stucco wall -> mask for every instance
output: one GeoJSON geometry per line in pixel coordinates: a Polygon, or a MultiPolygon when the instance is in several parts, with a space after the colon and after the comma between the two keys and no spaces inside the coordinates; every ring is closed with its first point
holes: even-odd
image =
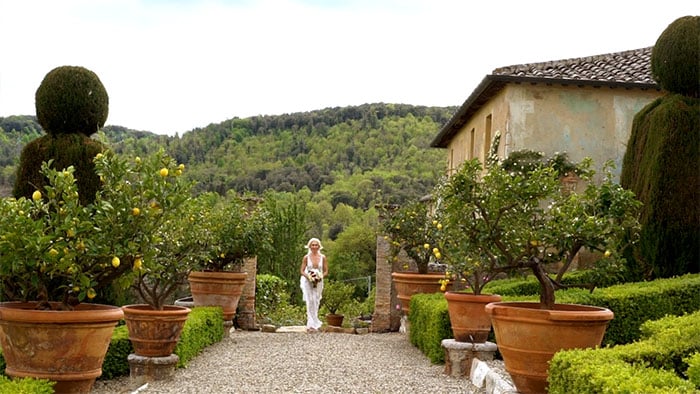
{"type": "Polygon", "coordinates": [[[501,133],[501,142],[498,155],[504,156],[513,151],[525,149],[544,152],[547,157],[557,152],[567,152],[571,160],[579,161],[585,157],[591,157],[598,169],[607,160],[613,160],[617,166],[615,174],[619,174],[634,115],[663,92],[635,89],[616,89],[605,87],[546,85],[520,85],[512,84],[505,87],[475,114],[448,146],[448,161],[451,156],[453,169],[466,159],[471,149],[478,153],[477,157],[483,162],[484,144],[491,144],[483,139],[486,133],[486,117],[491,115],[492,137],[498,129],[501,133]],[[471,147],[471,129],[475,130],[474,147],[471,147]]]}

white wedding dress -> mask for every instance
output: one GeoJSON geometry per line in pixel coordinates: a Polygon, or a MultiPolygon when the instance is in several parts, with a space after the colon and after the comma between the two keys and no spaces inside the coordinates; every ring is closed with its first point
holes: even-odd
{"type": "MultiPolygon", "coordinates": [[[[315,285],[315,288],[306,276],[300,276],[300,285],[305,303],[306,303],[307,317],[307,322],[306,327],[318,330],[321,328],[322,324],[318,317],[318,313],[323,290],[324,281],[322,280],[315,285]]],[[[317,267],[313,267],[311,256],[310,253],[307,258],[307,265],[305,271],[308,274],[311,270],[316,269],[321,272],[323,272],[323,261],[325,260],[324,255],[319,254],[320,260],[317,267]]]]}

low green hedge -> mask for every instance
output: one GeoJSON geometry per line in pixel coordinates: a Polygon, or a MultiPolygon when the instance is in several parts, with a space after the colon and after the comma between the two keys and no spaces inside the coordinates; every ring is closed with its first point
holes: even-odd
{"type": "MultiPolygon", "coordinates": [[[[683,276],[646,282],[626,283],[598,289],[592,293],[582,289],[560,290],[556,292],[557,302],[599,306],[609,308],[615,313],[615,317],[608,327],[603,341],[603,345],[617,345],[629,343],[639,339],[641,335],[640,328],[645,321],[658,319],[666,315],[679,315],[700,310],[700,274],[690,274],[683,276]]],[[[442,293],[418,294],[412,297],[409,320],[411,324],[410,341],[435,363],[441,363],[445,360],[441,348],[441,340],[452,337],[447,310],[447,304],[442,293]]],[[[530,295],[514,296],[503,296],[503,301],[538,301],[538,295],[530,295]]],[[[493,281],[493,283],[504,282],[510,288],[518,288],[514,280],[493,281]]],[[[499,288],[494,285],[488,292],[500,294],[490,290],[499,288]]]]}
{"type": "MultiPolygon", "coordinates": [[[[483,290],[483,294],[498,294],[502,296],[517,296],[539,295],[539,283],[533,275],[497,280],[487,283],[483,290]]],[[[580,271],[571,271],[562,279],[562,283],[566,285],[589,284],[593,284],[597,288],[602,288],[612,286],[621,283],[622,278],[617,276],[610,275],[604,276],[592,270],[584,270],[580,271]]]]}
{"type": "Polygon", "coordinates": [[[129,339],[128,330],[126,325],[119,325],[114,329],[110,343],[102,367],[102,376],[98,379],[103,379],[108,380],[120,376],[127,375],[131,372],[127,359],[128,355],[133,353],[133,347],[129,339]]]}
{"type": "Polygon", "coordinates": [[[21,379],[11,379],[0,374],[0,393],[15,394],[50,394],[54,393],[53,385],[56,383],[51,381],[42,379],[23,378],[21,379]]]}
{"type": "Polygon", "coordinates": [[[410,309],[409,319],[410,326],[409,335],[410,343],[420,349],[434,364],[444,363],[444,351],[441,345],[442,340],[448,338],[453,338],[452,334],[446,300],[443,293],[435,293],[431,294],[418,294],[410,298],[410,309]]]}
{"type": "Polygon", "coordinates": [[[219,307],[198,307],[193,308],[182,331],[181,337],[174,351],[179,357],[178,367],[184,367],[205,348],[213,344],[222,340],[224,335],[223,320],[223,310],[219,307]]]}
{"type": "Polygon", "coordinates": [[[688,363],[689,367],[687,373],[688,378],[696,387],[700,388],[700,353],[696,353],[686,358],[686,362],[688,363]]]}
{"type": "Polygon", "coordinates": [[[700,350],[700,311],[682,316],[670,316],[654,321],[645,322],[640,329],[643,339],[629,344],[600,349],[574,350],[557,352],[550,363],[549,376],[549,393],[591,392],[606,393],[696,393],[700,386],[696,380],[685,380],[680,376],[690,376],[696,374],[698,365],[692,365],[700,350]]]}

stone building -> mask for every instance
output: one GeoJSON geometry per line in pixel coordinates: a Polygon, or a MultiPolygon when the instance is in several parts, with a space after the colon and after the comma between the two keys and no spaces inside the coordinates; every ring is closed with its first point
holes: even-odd
{"type": "Polygon", "coordinates": [[[444,125],[431,143],[432,147],[447,149],[446,166],[448,173],[455,170],[463,161],[478,158],[483,163],[495,134],[500,133],[499,157],[507,157],[511,152],[524,149],[541,152],[548,157],[558,152],[566,152],[574,163],[586,157],[592,158],[597,169],[608,160],[615,161],[618,176],[635,114],[649,103],[663,94],[660,88],[652,79],[650,61],[652,47],[628,51],[578,58],[502,67],[496,69],[484,78],[449,121],[444,125]]]}

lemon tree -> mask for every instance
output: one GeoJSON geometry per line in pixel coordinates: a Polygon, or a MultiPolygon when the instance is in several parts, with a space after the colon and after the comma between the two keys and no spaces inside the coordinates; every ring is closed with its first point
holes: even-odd
{"type": "Polygon", "coordinates": [[[576,172],[585,186],[585,190],[574,192],[566,191],[561,179],[564,175],[555,161],[536,162],[528,168],[507,169],[499,163],[490,164],[485,172],[478,160],[466,161],[450,178],[438,186],[436,218],[443,226],[438,250],[451,271],[465,281],[474,293],[479,294],[485,285],[499,273],[518,271],[531,271],[541,284],[540,302],[549,309],[554,305],[554,290],[565,287],[560,281],[580,250],[600,251],[599,267],[615,268],[621,262],[620,255],[628,234],[634,234],[638,229],[637,215],[640,205],[633,194],[614,182],[610,170],[612,163],[607,163],[602,181],[595,182],[590,159],[576,165],[576,172]],[[547,273],[554,265],[559,267],[556,277],[552,278],[547,273]]]}
{"type": "Polygon", "coordinates": [[[52,308],[50,301],[58,302],[63,309],[70,309],[81,302],[95,298],[105,289],[115,283],[126,289],[139,274],[133,267],[146,266],[158,249],[153,248],[161,230],[171,217],[179,215],[184,204],[190,197],[190,185],[177,175],[183,167],[161,151],[144,160],[128,160],[109,151],[97,155],[94,160],[96,172],[102,184],[93,202],[86,205],[81,204],[73,166],[60,170],[51,167],[51,162],[42,163],[42,173],[48,181],[46,186],[33,192],[30,198],[5,198],[0,201],[0,270],[5,298],[13,300],[37,300],[46,308],[52,308]],[[163,167],[170,173],[162,177],[163,167]]]}

